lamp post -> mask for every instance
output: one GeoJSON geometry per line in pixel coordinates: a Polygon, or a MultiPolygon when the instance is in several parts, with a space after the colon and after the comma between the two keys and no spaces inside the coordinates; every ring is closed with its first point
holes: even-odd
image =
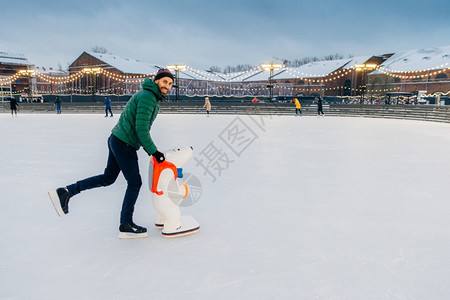
{"type": "Polygon", "coordinates": [[[85,74],[93,74],[93,76],[90,76],[89,84],[88,89],[90,89],[92,94],[92,102],[96,102],[95,96],[96,90],[96,85],[97,77],[101,72],[102,74],[102,69],[99,67],[95,68],[91,68],[87,67],[82,70],[85,74]]]}
{"type": "Polygon", "coordinates": [[[367,75],[367,72],[376,69],[377,65],[375,64],[369,64],[363,63],[365,64],[355,64],[355,66],[354,66],[356,71],[362,71],[362,76],[360,88],[361,90],[361,99],[360,103],[361,105],[364,104],[364,95],[366,87],[365,79],[367,75]]]}
{"type": "Polygon", "coordinates": [[[28,97],[32,98],[32,88],[31,77],[35,75],[35,70],[20,70],[19,73],[27,78],[27,83],[28,87],[25,89],[27,89],[27,93],[28,97]]]}
{"type": "Polygon", "coordinates": [[[271,101],[273,97],[273,90],[274,86],[273,81],[273,71],[276,70],[277,70],[283,67],[283,64],[277,63],[265,63],[260,66],[265,70],[270,72],[268,83],[267,87],[269,88],[269,101],[271,101]]]}
{"type": "Polygon", "coordinates": [[[183,70],[186,70],[186,65],[168,65],[167,68],[172,71],[175,71],[175,83],[173,86],[175,87],[176,93],[176,102],[180,101],[179,100],[179,72],[183,70]]]}

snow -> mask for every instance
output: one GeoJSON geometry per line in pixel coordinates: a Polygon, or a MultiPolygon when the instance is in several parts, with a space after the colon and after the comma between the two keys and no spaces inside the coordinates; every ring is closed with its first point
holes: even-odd
{"type": "Polygon", "coordinates": [[[19,54],[18,54],[3,52],[0,51],[0,63],[4,64],[19,65],[27,65],[29,64],[28,59],[26,59],[23,55],[19,54]]]}
{"type": "Polygon", "coordinates": [[[439,47],[424,49],[414,49],[403,51],[399,51],[381,64],[381,71],[389,72],[393,73],[397,72],[420,71],[424,70],[445,69],[449,67],[450,61],[450,46],[445,46],[443,47],[439,47]]]}
{"type": "Polygon", "coordinates": [[[117,55],[111,54],[104,54],[92,52],[85,52],[90,55],[123,72],[129,74],[150,74],[155,75],[159,68],[155,64],[143,62],[137,60],[125,58],[117,55]]]}
{"type": "Polygon", "coordinates": [[[1,299],[448,299],[450,295],[450,203],[448,195],[448,171],[450,167],[450,125],[420,121],[327,117],[265,117],[206,115],[159,115],[150,132],[160,149],[193,145],[196,154],[183,169],[199,177],[202,184],[202,197],[194,205],[182,208],[183,214],[193,216],[202,226],[197,234],[176,239],[165,239],[153,225],[156,215],[147,186],[148,155],[142,150],[138,151],[143,182],[134,217],[137,224],[148,226],[149,238],[140,240],[121,240],[117,238],[120,207],[126,184],[122,176],[111,186],[82,192],[71,200],[70,213],[62,218],[58,217],[47,195],[47,191],[102,172],[106,162],[106,139],[118,118],[105,118],[101,115],[39,114],[21,114],[16,118],[0,113],[2,205],[0,212],[2,242],[0,249],[1,299]],[[219,172],[213,167],[208,174],[196,161],[205,158],[212,144],[227,164],[219,172]]]}
{"type": "MultiPolygon", "coordinates": [[[[306,78],[325,77],[329,74],[346,65],[353,59],[348,58],[346,59],[332,60],[312,62],[309,63],[296,68],[288,68],[288,72],[292,77],[287,78],[306,78]]],[[[281,78],[285,78],[287,74],[283,74],[283,75],[278,77],[281,78]]]]}
{"type": "Polygon", "coordinates": [[[374,56],[359,56],[355,57],[352,57],[350,61],[342,68],[345,70],[351,69],[355,68],[355,65],[358,64],[363,64],[370,60],[369,59],[373,57],[374,56]]]}

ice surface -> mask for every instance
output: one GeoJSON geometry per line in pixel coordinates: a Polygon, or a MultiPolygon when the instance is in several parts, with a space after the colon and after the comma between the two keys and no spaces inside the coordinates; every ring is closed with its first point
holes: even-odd
{"type": "MultiPolygon", "coordinates": [[[[448,185],[450,165],[450,125],[419,121],[326,117],[273,117],[182,115],[159,115],[151,131],[154,140],[160,149],[193,145],[195,154],[183,170],[199,177],[203,189],[200,201],[189,207],[182,207],[183,214],[193,215],[202,227],[197,234],[177,239],[165,239],[153,225],[156,215],[147,186],[143,185],[136,207],[135,222],[149,228],[149,238],[141,240],[119,240],[117,236],[120,207],[126,183],[121,175],[113,186],[83,192],[72,199],[68,216],[58,217],[47,195],[47,191],[102,172],[106,164],[106,139],[118,118],[105,118],[101,115],[41,115],[20,113],[16,119],[7,114],[0,114],[0,135],[2,195],[0,265],[0,299],[450,299],[450,206],[448,185]],[[215,160],[203,169],[208,157],[215,160]]],[[[148,155],[139,150],[142,181],[147,184],[148,155]]]]}

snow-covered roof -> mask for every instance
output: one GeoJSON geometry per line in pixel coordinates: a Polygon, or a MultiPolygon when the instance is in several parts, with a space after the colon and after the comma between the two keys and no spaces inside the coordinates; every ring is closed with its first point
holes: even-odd
{"type": "Polygon", "coordinates": [[[125,58],[117,55],[110,54],[106,54],[90,52],[85,52],[88,54],[100,60],[122,72],[128,74],[148,74],[155,75],[159,68],[154,64],[142,62],[138,60],[125,58]]]}
{"type": "Polygon", "coordinates": [[[351,58],[351,60],[345,65],[343,69],[345,70],[354,68],[356,64],[362,64],[366,63],[369,59],[373,57],[372,55],[368,56],[360,56],[351,58]]]}
{"type": "Polygon", "coordinates": [[[443,47],[420,49],[415,49],[397,52],[380,65],[380,71],[392,73],[412,71],[420,71],[424,70],[441,69],[450,67],[450,46],[445,46],[443,47]]]}
{"type": "Polygon", "coordinates": [[[58,68],[51,67],[47,67],[35,66],[35,70],[38,72],[42,74],[49,75],[57,75],[61,76],[68,75],[68,71],[62,70],[61,70],[58,68]]]}
{"type": "MultiPolygon", "coordinates": [[[[343,67],[346,68],[352,68],[355,63],[363,63],[370,59],[373,56],[361,56],[357,57],[344,59],[324,61],[313,62],[297,67],[285,67],[273,71],[273,79],[277,80],[303,78],[315,78],[324,77],[333,72],[343,67]]],[[[258,66],[251,70],[243,72],[232,73],[228,74],[214,73],[196,70],[188,67],[187,71],[180,71],[180,78],[187,79],[191,79],[234,82],[252,82],[267,81],[270,75],[270,71],[265,70],[258,66]]]]}
{"type": "Polygon", "coordinates": [[[16,65],[30,65],[27,58],[23,54],[6,52],[0,51],[0,63],[16,65]]]}
{"type": "Polygon", "coordinates": [[[313,78],[324,77],[338,69],[342,67],[347,65],[353,59],[348,58],[346,59],[333,60],[325,61],[321,61],[313,62],[294,68],[287,68],[285,72],[279,75],[275,76],[275,79],[283,79],[306,78],[313,78]]]}
{"type": "MultiPolygon", "coordinates": [[[[256,81],[266,81],[269,79],[270,75],[270,71],[261,69],[257,70],[253,71],[255,72],[248,72],[248,74],[243,74],[238,77],[235,78],[234,81],[243,81],[247,82],[256,81]]],[[[278,79],[278,75],[285,72],[285,68],[277,70],[273,70],[273,79],[278,79]]]]}
{"type": "Polygon", "coordinates": [[[220,75],[219,77],[216,73],[200,70],[194,69],[188,66],[187,66],[185,70],[180,71],[179,74],[180,79],[202,80],[219,81],[221,80],[220,75]]]}

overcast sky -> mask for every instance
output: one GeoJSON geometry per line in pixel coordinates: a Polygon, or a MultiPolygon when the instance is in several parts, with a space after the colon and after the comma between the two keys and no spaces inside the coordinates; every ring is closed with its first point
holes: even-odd
{"type": "Polygon", "coordinates": [[[159,65],[172,64],[186,64],[197,69],[207,69],[212,66],[223,68],[228,65],[247,64],[256,65],[266,62],[274,62],[276,57],[291,60],[311,56],[322,57],[329,54],[339,53],[345,57],[388,53],[408,49],[436,47],[450,45],[450,1],[440,0],[417,1],[413,0],[405,1],[354,1],[314,0],[308,1],[268,0],[226,0],[222,1],[204,0],[147,1],[91,0],[66,1],[62,0],[20,1],[0,0],[1,15],[0,20],[0,51],[23,53],[36,66],[56,66],[60,64],[65,68],[84,51],[90,51],[93,46],[103,46],[110,53],[159,65]]]}

